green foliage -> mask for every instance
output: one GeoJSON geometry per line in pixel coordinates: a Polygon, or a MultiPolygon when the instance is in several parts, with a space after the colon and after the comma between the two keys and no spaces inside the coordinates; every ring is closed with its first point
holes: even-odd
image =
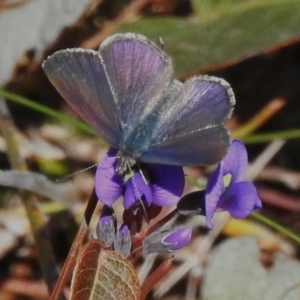
{"type": "Polygon", "coordinates": [[[244,5],[239,4],[238,1],[234,1],[236,5],[229,6],[227,10],[215,11],[203,19],[198,15],[190,19],[184,18],[165,17],[144,19],[122,26],[121,31],[130,31],[144,34],[151,39],[158,40],[158,36],[163,38],[166,52],[173,58],[175,66],[175,77],[184,76],[215,64],[220,64],[230,60],[239,60],[254,55],[268,47],[286,40],[294,38],[299,32],[300,6],[298,1],[292,1],[288,0],[280,1],[243,1],[244,5]]]}

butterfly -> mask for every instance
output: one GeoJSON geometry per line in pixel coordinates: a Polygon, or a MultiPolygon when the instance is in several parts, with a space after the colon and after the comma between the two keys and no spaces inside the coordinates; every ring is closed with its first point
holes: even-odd
{"type": "Polygon", "coordinates": [[[128,166],[133,164],[137,161],[142,162],[185,166],[211,165],[220,161],[225,154],[229,145],[229,134],[223,124],[231,115],[235,102],[234,94],[229,84],[224,80],[216,77],[203,75],[191,77],[184,83],[173,79],[173,68],[171,58],[157,45],[142,35],[131,33],[119,33],[111,36],[104,40],[97,51],[76,48],[58,51],[46,59],[43,64],[43,69],[51,82],[61,95],[80,116],[95,130],[102,139],[118,151],[117,173],[124,174],[128,166]]]}

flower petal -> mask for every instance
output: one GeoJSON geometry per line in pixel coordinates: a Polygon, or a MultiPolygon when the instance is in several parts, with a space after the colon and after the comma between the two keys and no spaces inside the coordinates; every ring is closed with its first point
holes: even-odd
{"type": "MultiPolygon", "coordinates": [[[[207,186],[205,193],[205,205],[206,219],[206,223],[207,227],[211,229],[212,228],[211,221],[212,218],[215,211],[218,207],[218,203],[224,190],[223,175],[222,165],[220,164],[219,164],[216,170],[213,172],[208,181],[207,186]]],[[[201,199],[198,200],[201,201],[201,199]]]]}
{"type": "Polygon", "coordinates": [[[241,141],[237,140],[232,140],[230,146],[226,155],[221,162],[223,169],[223,177],[227,174],[232,174],[231,183],[242,181],[247,168],[248,162],[248,158],[247,151],[244,145],[241,141]]]}
{"type": "Polygon", "coordinates": [[[125,187],[124,202],[123,202],[125,209],[127,209],[133,204],[140,199],[144,201],[148,208],[151,205],[152,201],[152,194],[150,186],[147,184],[141,174],[137,172],[132,177],[127,180],[125,187]]]}
{"type": "Polygon", "coordinates": [[[254,210],[261,208],[261,202],[257,195],[257,191],[255,187],[251,182],[244,181],[235,183],[228,186],[223,194],[219,203],[217,207],[228,211],[232,217],[239,219],[247,217],[254,210]]]}
{"type": "Polygon", "coordinates": [[[146,183],[144,179],[139,172],[136,172],[132,177],[127,180],[125,187],[125,192],[124,197],[123,204],[125,208],[126,209],[130,208],[132,205],[140,199],[142,199],[148,207],[151,205],[152,201],[152,194],[150,186],[146,183]]]}
{"type": "Polygon", "coordinates": [[[184,187],[185,182],[184,177],[183,168],[178,166],[165,165],[157,164],[145,164],[146,168],[149,173],[150,181],[150,186],[152,191],[153,199],[152,198],[153,203],[159,206],[171,206],[177,204],[182,194],[184,187]]]}
{"type": "Polygon", "coordinates": [[[96,194],[98,198],[102,203],[110,206],[121,196],[123,189],[123,177],[115,172],[116,167],[117,163],[116,158],[117,150],[110,148],[109,150],[98,164],[95,176],[95,188],[96,194]]]}

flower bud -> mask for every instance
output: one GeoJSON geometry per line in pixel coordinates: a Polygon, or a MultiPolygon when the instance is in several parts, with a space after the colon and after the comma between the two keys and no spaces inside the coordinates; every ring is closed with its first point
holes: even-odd
{"type": "Polygon", "coordinates": [[[102,212],[97,225],[96,232],[97,236],[100,241],[104,242],[106,247],[110,247],[112,245],[115,238],[116,227],[115,223],[116,223],[113,209],[109,206],[105,205],[104,204],[102,212]]]}
{"type": "Polygon", "coordinates": [[[145,238],[142,243],[143,250],[143,254],[146,255],[152,253],[161,253],[172,252],[180,249],[186,245],[190,241],[191,237],[192,229],[189,227],[182,228],[177,228],[177,229],[154,232],[145,238]]]}
{"type": "Polygon", "coordinates": [[[131,235],[128,226],[125,224],[123,224],[120,228],[116,234],[114,241],[114,250],[119,253],[126,257],[130,254],[131,246],[131,235]]]}

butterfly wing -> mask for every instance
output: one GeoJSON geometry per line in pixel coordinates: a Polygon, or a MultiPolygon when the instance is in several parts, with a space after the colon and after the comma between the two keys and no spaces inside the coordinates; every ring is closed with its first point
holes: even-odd
{"type": "Polygon", "coordinates": [[[177,81],[172,82],[172,66],[171,61],[159,47],[143,36],[130,33],[126,34],[116,34],[105,40],[101,45],[98,52],[80,49],[58,51],[42,64],[50,80],[60,93],[91,127],[95,129],[104,140],[111,145],[142,161],[180,165],[205,165],[214,163],[220,160],[226,152],[229,142],[228,134],[223,124],[230,114],[234,103],[234,97],[230,86],[224,81],[213,77],[203,76],[193,77],[183,85],[177,81]]]}
{"type": "Polygon", "coordinates": [[[162,108],[161,117],[157,123],[148,149],[142,153],[140,160],[147,162],[152,162],[179,165],[207,165],[216,163],[222,159],[226,152],[229,145],[229,136],[227,131],[224,127],[224,123],[231,114],[235,102],[232,90],[227,82],[219,78],[207,76],[198,76],[190,79],[176,89],[170,92],[167,100],[162,108]]]}
{"type": "Polygon", "coordinates": [[[140,161],[182,165],[206,165],[218,162],[226,153],[229,143],[228,131],[224,128],[224,123],[230,115],[235,102],[233,93],[228,83],[223,80],[214,77],[204,76],[195,77],[189,80],[183,85],[175,80],[171,85],[172,67],[171,62],[161,49],[143,36],[133,34],[113,35],[101,44],[99,51],[107,67],[107,73],[110,80],[121,122],[124,131],[122,144],[118,147],[133,153],[140,161]]]}
{"type": "Polygon", "coordinates": [[[48,58],[43,64],[44,70],[50,81],[62,96],[69,104],[106,142],[117,148],[121,132],[121,126],[113,96],[101,58],[98,52],[90,50],[78,49],[68,49],[57,52],[48,58]]]}
{"type": "Polygon", "coordinates": [[[141,152],[142,145],[147,144],[149,132],[143,129],[143,116],[151,113],[151,109],[167,89],[171,80],[172,70],[171,61],[159,47],[143,36],[135,34],[115,34],[102,43],[98,52],[84,49],[69,49],[56,52],[44,62],[43,67],[51,82],[62,96],[79,115],[108,143],[116,149],[126,150],[130,153],[141,152]]]}
{"type": "Polygon", "coordinates": [[[99,51],[106,67],[107,74],[114,97],[121,124],[123,129],[123,139],[120,144],[119,149],[128,151],[136,157],[143,151],[148,148],[154,127],[152,126],[159,117],[155,115],[159,110],[163,96],[169,88],[172,78],[172,65],[171,60],[162,50],[162,49],[143,36],[136,34],[128,33],[126,34],[117,34],[105,40],[100,46],[99,51]]]}

